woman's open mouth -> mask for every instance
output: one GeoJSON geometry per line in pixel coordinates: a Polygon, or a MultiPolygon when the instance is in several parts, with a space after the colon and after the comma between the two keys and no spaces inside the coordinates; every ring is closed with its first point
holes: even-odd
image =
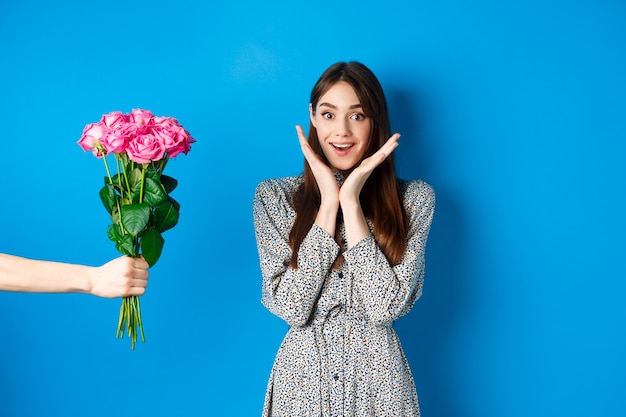
{"type": "Polygon", "coordinates": [[[331,144],[336,150],[341,151],[346,151],[353,147],[355,145],[351,143],[331,143],[331,144]]]}

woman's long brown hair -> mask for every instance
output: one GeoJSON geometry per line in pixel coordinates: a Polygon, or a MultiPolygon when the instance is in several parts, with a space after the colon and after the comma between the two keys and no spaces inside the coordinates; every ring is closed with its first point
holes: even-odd
{"type": "MultiPolygon", "coordinates": [[[[392,266],[400,262],[406,247],[408,228],[408,221],[400,197],[399,185],[396,179],[393,152],[373,171],[361,191],[360,200],[365,217],[372,221],[374,238],[392,266]]],[[[382,88],[377,78],[366,66],[357,62],[340,62],[329,67],[320,77],[311,92],[310,103],[314,113],[321,96],[340,80],[351,85],[360,101],[364,114],[371,119],[370,141],[362,159],[369,157],[383,145],[391,135],[387,106],[382,88]]],[[[314,222],[321,203],[320,191],[309,164],[304,160],[304,181],[293,194],[291,203],[296,213],[296,218],[290,234],[290,245],[292,249],[291,267],[297,268],[298,249],[314,222]]],[[[327,163],[314,126],[310,123],[308,141],[314,151],[327,163]]],[[[342,220],[341,211],[337,217],[337,223],[335,239],[341,247],[339,232],[342,220]]],[[[333,266],[337,268],[342,259],[341,254],[333,266]]]]}

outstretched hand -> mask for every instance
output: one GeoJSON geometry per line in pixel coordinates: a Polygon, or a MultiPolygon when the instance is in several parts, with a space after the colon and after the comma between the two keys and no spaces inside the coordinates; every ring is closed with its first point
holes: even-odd
{"type": "Polygon", "coordinates": [[[97,268],[94,277],[90,293],[97,296],[110,298],[134,295],[139,296],[144,294],[148,283],[147,279],[149,275],[148,271],[149,265],[143,258],[133,258],[126,256],[121,256],[97,268]]]}

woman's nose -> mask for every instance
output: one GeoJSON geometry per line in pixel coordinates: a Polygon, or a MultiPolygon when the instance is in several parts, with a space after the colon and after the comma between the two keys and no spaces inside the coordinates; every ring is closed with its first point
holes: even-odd
{"type": "Polygon", "coordinates": [[[350,128],[349,121],[344,119],[337,123],[335,135],[338,136],[342,137],[349,136],[350,132],[350,128]]]}

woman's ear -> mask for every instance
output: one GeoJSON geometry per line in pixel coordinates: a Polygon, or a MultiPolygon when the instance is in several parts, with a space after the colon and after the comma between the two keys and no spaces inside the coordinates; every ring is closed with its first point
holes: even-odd
{"type": "Polygon", "coordinates": [[[315,116],[313,109],[312,104],[309,104],[309,107],[310,121],[314,128],[315,127],[316,129],[315,116]]]}

